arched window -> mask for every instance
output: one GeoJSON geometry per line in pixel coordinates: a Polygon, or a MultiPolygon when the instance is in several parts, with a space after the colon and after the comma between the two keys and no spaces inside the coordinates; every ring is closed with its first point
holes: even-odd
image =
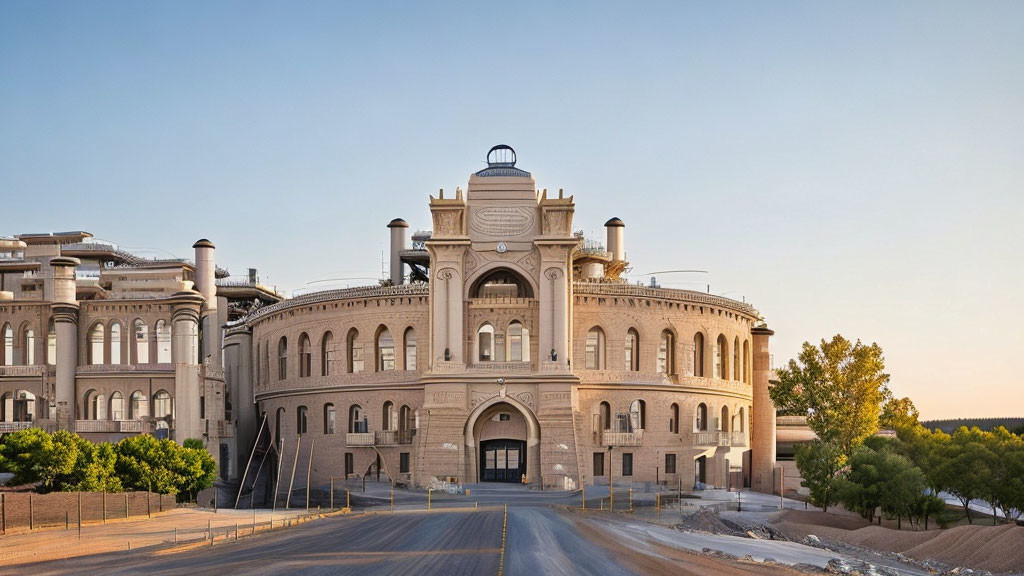
{"type": "Polygon", "coordinates": [[[334,361],[333,354],[334,354],[333,345],[333,336],[332,332],[328,331],[323,334],[321,345],[321,376],[329,376],[330,374],[331,367],[334,361]]]}
{"type": "Polygon", "coordinates": [[[605,336],[603,331],[598,327],[594,327],[589,330],[586,336],[585,349],[585,353],[586,369],[595,370],[603,370],[605,367],[605,336]]]}
{"type": "Polygon", "coordinates": [[[705,368],[704,359],[705,355],[704,350],[704,337],[702,333],[699,332],[694,335],[694,355],[693,366],[694,376],[703,377],[705,376],[705,368]]]}
{"type": "Polygon", "coordinates": [[[133,325],[134,341],[135,359],[135,363],[140,364],[145,364],[149,363],[149,343],[148,326],[140,319],[136,319],[133,325]]]}
{"type": "Polygon", "coordinates": [[[279,339],[278,348],[278,379],[283,380],[287,378],[287,338],[283,336],[279,339]]]}
{"type": "Polygon", "coordinates": [[[728,341],[724,335],[719,335],[715,352],[716,358],[716,371],[715,378],[727,379],[729,378],[728,369],[728,341]]]}
{"type": "Polygon", "coordinates": [[[639,399],[633,401],[630,406],[630,421],[631,431],[640,430],[645,429],[646,417],[646,404],[644,400],[639,399]]]}
{"type": "Polygon", "coordinates": [[[104,327],[102,323],[96,323],[90,329],[88,333],[88,351],[89,353],[88,364],[93,365],[100,365],[104,363],[104,327]]]}
{"type": "Polygon", "coordinates": [[[395,370],[395,350],[394,341],[387,327],[381,326],[378,330],[376,341],[376,366],[378,372],[389,371],[395,370]]]}
{"type": "Polygon", "coordinates": [[[519,321],[514,321],[509,324],[507,331],[506,345],[507,349],[507,359],[511,362],[526,362],[530,361],[529,338],[529,332],[519,321]]]}
{"type": "Polygon", "coordinates": [[[742,380],[742,376],[741,371],[742,367],[740,357],[740,349],[738,337],[734,337],[732,369],[733,370],[732,379],[737,380],[742,380]]]}
{"type": "Polygon", "coordinates": [[[397,428],[397,415],[395,411],[393,402],[389,401],[385,401],[382,410],[382,430],[393,430],[397,428]]]}
{"type": "Polygon", "coordinates": [[[155,418],[160,419],[173,418],[173,400],[167,391],[159,390],[153,397],[153,414],[155,418]]]}
{"type": "Polygon", "coordinates": [[[639,352],[639,336],[637,330],[630,328],[626,335],[624,351],[625,355],[625,371],[640,371],[639,352]]]}
{"type": "Polygon", "coordinates": [[[349,420],[348,424],[349,428],[349,433],[366,433],[368,429],[368,426],[363,414],[361,406],[357,404],[350,405],[349,416],[349,420]]]}
{"type": "Polygon", "coordinates": [[[171,327],[163,320],[158,320],[155,325],[156,345],[156,359],[157,363],[172,363],[171,346],[171,327]]]}
{"type": "Polygon", "coordinates": [[[611,430],[611,410],[610,405],[607,401],[600,402],[599,413],[599,424],[601,430],[611,430]]]}
{"type": "Polygon", "coordinates": [[[729,410],[727,406],[723,406],[721,410],[721,415],[720,428],[722,432],[728,432],[730,429],[729,410]]]}
{"type": "Polygon", "coordinates": [[[255,382],[258,384],[262,382],[261,377],[261,364],[262,366],[261,344],[257,341],[256,348],[256,352],[254,362],[255,378],[255,382]]]}
{"type": "Polygon", "coordinates": [[[90,398],[90,404],[89,409],[93,420],[107,420],[107,410],[106,399],[104,395],[93,392],[90,398]]]}
{"type": "Polygon", "coordinates": [[[661,335],[658,353],[658,365],[657,369],[659,373],[666,374],[672,374],[675,372],[674,367],[674,334],[668,330],[664,330],[661,335]]]}
{"type": "Polygon", "coordinates": [[[25,360],[24,365],[35,365],[35,335],[34,330],[30,327],[26,326],[23,338],[23,351],[24,349],[23,357],[25,360]]]}
{"type": "Polygon", "coordinates": [[[264,368],[263,372],[264,374],[264,382],[269,382],[271,378],[270,361],[270,356],[269,352],[271,347],[269,341],[267,341],[264,346],[264,358],[263,356],[264,368]]]}
{"type": "Polygon", "coordinates": [[[305,333],[300,334],[298,350],[299,356],[299,377],[309,377],[311,374],[311,359],[312,357],[310,344],[308,335],[305,333]]]}
{"type": "Polygon", "coordinates": [[[533,298],[531,285],[519,274],[508,269],[498,269],[490,272],[474,282],[470,290],[470,298],[533,298]]]}
{"type": "Polygon", "coordinates": [[[749,341],[744,339],[743,346],[743,375],[741,379],[748,384],[752,383],[750,369],[750,358],[749,341]]]}
{"type": "Polygon", "coordinates": [[[363,346],[361,341],[359,341],[359,331],[352,327],[348,333],[346,340],[347,358],[347,368],[349,373],[358,373],[363,372],[364,368],[363,351],[363,346]]]}
{"type": "Polygon", "coordinates": [[[279,407],[276,413],[275,428],[275,445],[279,446],[281,445],[283,433],[282,432],[283,421],[283,417],[285,410],[283,407],[279,407]]]}
{"type": "Polygon", "coordinates": [[[738,413],[738,424],[739,432],[745,432],[746,428],[745,415],[746,413],[745,408],[741,407],[738,413]]]}
{"type": "Polygon", "coordinates": [[[9,324],[5,324],[2,331],[3,342],[2,357],[0,357],[0,365],[14,365],[14,332],[9,324]]]}
{"type": "Polygon", "coordinates": [[[118,421],[124,420],[124,400],[122,394],[116,391],[111,394],[110,403],[110,408],[111,420],[118,421]]]}
{"type": "Polygon", "coordinates": [[[328,403],[324,405],[324,435],[333,435],[335,431],[336,410],[332,403],[328,403]]]}
{"type": "Polygon", "coordinates": [[[298,406],[296,413],[296,433],[300,435],[306,434],[307,430],[307,406],[298,406]]]}
{"type": "Polygon", "coordinates": [[[707,415],[707,407],[705,403],[701,403],[697,406],[696,415],[696,423],[695,427],[697,431],[707,431],[708,426],[707,415]]]}
{"type": "Polygon", "coordinates": [[[485,362],[495,360],[494,355],[494,328],[489,324],[483,324],[478,330],[477,334],[478,350],[478,361],[485,362]]]}
{"type": "Polygon", "coordinates": [[[400,409],[399,414],[398,429],[403,438],[409,438],[410,431],[415,428],[414,414],[411,408],[407,405],[403,405],[400,409]]]}
{"type": "Polygon", "coordinates": [[[50,365],[56,365],[57,361],[57,338],[55,328],[55,323],[53,318],[50,318],[48,322],[47,331],[47,363],[50,365]]]}
{"type": "Polygon", "coordinates": [[[405,330],[404,339],[405,348],[404,367],[405,370],[416,370],[416,335],[415,331],[411,326],[405,330]]]}
{"type": "Polygon", "coordinates": [[[670,411],[669,430],[671,433],[678,434],[679,432],[679,407],[677,403],[672,403],[670,407],[670,411]]]}
{"type": "Polygon", "coordinates": [[[141,391],[135,391],[130,395],[129,408],[129,420],[138,420],[148,417],[148,401],[145,396],[142,395],[141,391]]]}
{"type": "Polygon", "coordinates": [[[110,364],[121,364],[121,327],[120,323],[114,322],[110,324],[110,364]]]}

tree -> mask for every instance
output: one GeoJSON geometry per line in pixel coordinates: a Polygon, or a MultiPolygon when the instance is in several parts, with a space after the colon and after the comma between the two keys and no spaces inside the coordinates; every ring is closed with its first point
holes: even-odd
{"type": "Polygon", "coordinates": [[[936,470],[937,480],[941,487],[959,499],[968,518],[969,523],[973,523],[969,506],[972,501],[983,497],[989,472],[988,465],[995,457],[985,445],[984,432],[975,427],[969,430],[965,427],[960,427],[951,437],[950,441],[944,448],[941,455],[941,462],[936,470]]]}
{"type": "Polygon", "coordinates": [[[66,431],[60,431],[52,435],[41,429],[31,428],[6,435],[0,445],[0,455],[3,471],[13,473],[12,483],[16,485],[23,484],[39,484],[40,491],[45,492],[58,489],[59,480],[72,474],[79,457],[79,449],[75,440],[76,436],[66,431]]]}
{"type": "Polygon", "coordinates": [[[982,440],[991,455],[988,460],[986,469],[988,473],[982,477],[982,497],[994,507],[993,524],[1000,509],[1008,522],[1012,516],[1019,516],[1024,507],[1024,441],[1001,426],[988,433],[984,433],[982,440]]]}
{"type": "Polygon", "coordinates": [[[889,394],[887,387],[889,376],[884,373],[884,362],[882,350],[877,344],[864,345],[859,341],[853,343],[836,334],[831,341],[822,340],[819,348],[805,342],[797,360],[790,360],[787,367],[777,370],[778,379],[771,383],[770,395],[777,408],[787,413],[807,414],[809,426],[823,442],[836,444],[842,453],[847,455],[866,438],[877,431],[882,403],[889,394]]]}
{"type": "Polygon", "coordinates": [[[909,397],[899,398],[890,397],[885,400],[882,409],[879,421],[879,425],[883,428],[893,430],[899,432],[915,429],[919,424],[919,413],[909,397]]]}
{"type": "Polygon", "coordinates": [[[810,490],[809,500],[815,505],[820,507],[827,512],[828,507],[838,502],[841,474],[846,462],[846,457],[839,446],[834,443],[816,440],[797,449],[795,456],[796,462],[803,478],[802,485],[810,490]]]}

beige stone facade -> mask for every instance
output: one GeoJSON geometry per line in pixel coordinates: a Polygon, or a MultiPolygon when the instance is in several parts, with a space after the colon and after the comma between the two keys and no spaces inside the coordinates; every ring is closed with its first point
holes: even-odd
{"type": "Polygon", "coordinates": [[[417,486],[436,478],[456,477],[461,481],[521,481],[553,488],[612,481],[665,482],[674,485],[750,486],[768,492],[774,466],[774,410],[767,399],[769,331],[752,305],[708,294],[627,284],[620,276],[626,267],[624,223],[616,218],[608,221],[608,249],[573,232],[574,197],[537,190],[533,175],[516,167],[513,150],[496,146],[488,156],[488,167],[470,176],[468,189],[431,197],[432,231],[413,233],[413,247],[405,246],[407,224],[399,218],[388,224],[392,243],[390,279],[380,286],[319,292],[265,306],[228,325],[225,346],[227,380],[252,389],[258,416],[253,431],[281,464],[299,471],[287,483],[324,485],[332,478],[379,474],[417,486]]]}

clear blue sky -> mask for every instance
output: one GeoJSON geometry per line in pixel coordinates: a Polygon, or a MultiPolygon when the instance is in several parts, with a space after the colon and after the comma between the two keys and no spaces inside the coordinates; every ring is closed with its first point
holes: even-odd
{"type": "Polygon", "coordinates": [[[492,144],[510,143],[541,186],[576,195],[576,225],[597,237],[611,215],[625,220],[627,249],[636,274],[671,268],[707,269],[709,276],[664,276],[663,285],[704,289],[753,302],[775,330],[776,365],[795,355],[801,342],[839,334],[881,344],[897,395],[910,395],[926,417],[1024,415],[1024,312],[1019,300],[1024,287],[1024,2],[592,3],[402,3],[54,2],[6,0],[0,9],[0,234],[84,229],[113,242],[191,257],[191,243],[206,236],[218,245],[218,261],[237,273],[256,265],[267,282],[291,291],[323,278],[379,276],[388,220],[402,216],[414,227],[428,228],[427,194],[465,184],[492,144]]]}

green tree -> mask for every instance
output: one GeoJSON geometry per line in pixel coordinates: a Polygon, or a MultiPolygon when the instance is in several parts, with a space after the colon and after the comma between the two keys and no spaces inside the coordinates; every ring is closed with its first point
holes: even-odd
{"type": "Polygon", "coordinates": [[[1024,441],[1001,426],[983,435],[983,440],[990,454],[986,467],[988,474],[982,477],[982,497],[994,506],[993,524],[996,520],[998,510],[1002,510],[1006,520],[1010,522],[1011,516],[1016,517],[1024,508],[1024,441]]]}
{"type": "Polygon", "coordinates": [[[76,441],[76,436],[66,431],[60,431],[52,435],[41,429],[31,428],[5,435],[0,446],[0,455],[4,472],[13,473],[12,484],[39,484],[38,490],[44,492],[59,489],[59,483],[62,478],[72,475],[79,457],[79,447],[76,441]]]}
{"type": "Polygon", "coordinates": [[[960,426],[952,435],[949,443],[945,445],[941,455],[941,460],[936,471],[937,481],[944,490],[952,494],[960,500],[968,519],[969,523],[973,523],[969,506],[972,501],[984,497],[989,473],[988,466],[994,460],[994,456],[986,445],[984,432],[976,427],[969,429],[960,426]]]}
{"type": "Polygon", "coordinates": [[[853,448],[877,431],[882,403],[889,394],[887,387],[889,376],[884,371],[884,360],[882,350],[877,344],[865,345],[859,341],[853,343],[836,334],[830,342],[823,339],[818,347],[805,342],[797,360],[790,360],[788,366],[777,371],[778,379],[771,382],[770,395],[777,408],[786,413],[807,414],[808,425],[823,442],[836,444],[842,454],[850,454],[853,448]]]}
{"type": "Polygon", "coordinates": [[[834,443],[816,440],[797,449],[795,456],[796,462],[803,478],[802,485],[810,490],[809,500],[813,504],[820,507],[827,512],[828,508],[838,502],[839,490],[841,486],[841,473],[846,463],[846,457],[839,446],[834,443]]]}
{"type": "Polygon", "coordinates": [[[912,401],[908,397],[900,398],[888,397],[883,404],[879,421],[879,425],[883,428],[893,430],[899,432],[915,429],[919,424],[919,413],[912,401]]]}

